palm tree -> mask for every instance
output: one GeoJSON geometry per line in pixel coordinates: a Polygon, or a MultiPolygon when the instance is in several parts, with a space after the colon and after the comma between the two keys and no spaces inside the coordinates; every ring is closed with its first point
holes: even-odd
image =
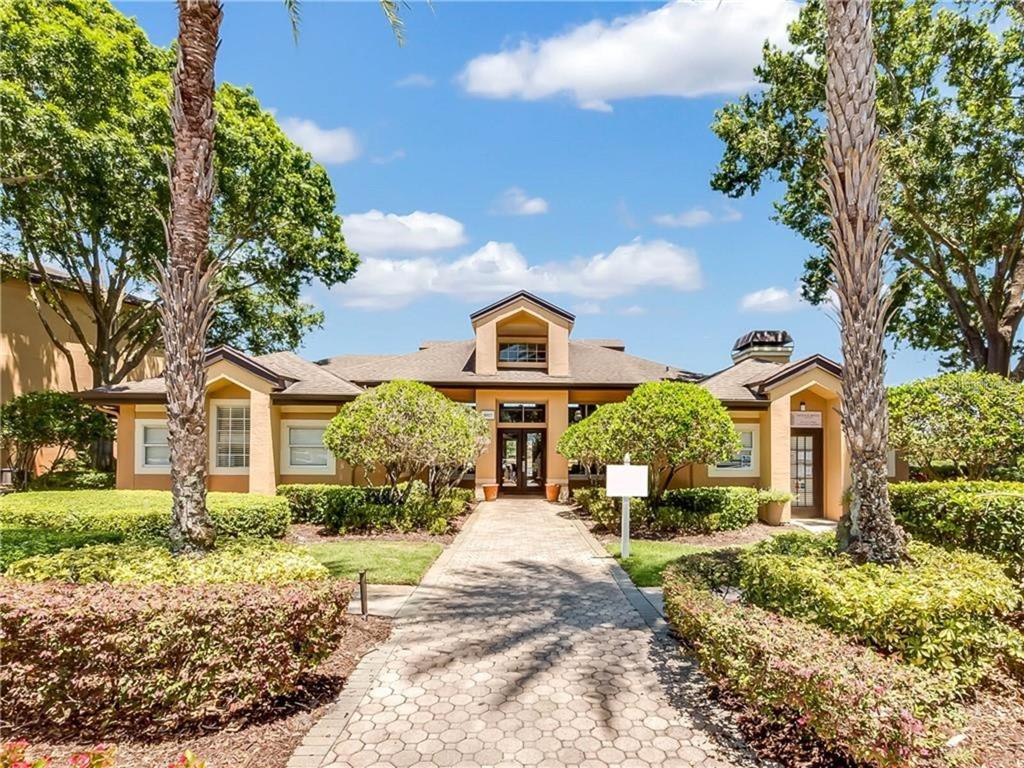
{"type": "Polygon", "coordinates": [[[876,65],[872,36],[871,0],[826,0],[827,42],[825,177],[822,182],[831,206],[831,264],[840,308],[841,342],[844,360],[843,395],[843,424],[850,453],[852,477],[851,503],[838,531],[840,547],[861,560],[897,564],[906,554],[906,535],[896,523],[889,502],[886,474],[888,419],[884,380],[885,358],[883,343],[891,300],[883,282],[883,260],[890,238],[882,226],[879,197],[881,174],[875,89],[876,65]]]}
{"type": "MultiPolygon", "coordinates": [[[[176,549],[209,549],[214,543],[215,533],[206,506],[207,432],[204,406],[206,378],[204,366],[205,344],[215,305],[215,289],[218,266],[208,248],[214,179],[213,168],[215,65],[223,9],[220,0],[177,0],[179,23],[177,63],[173,75],[172,120],[174,151],[170,172],[171,212],[167,232],[169,259],[160,269],[161,325],[164,339],[171,482],[173,499],[171,537],[176,549]]],[[[379,0],[400,44],[402,27],[397,0],[379,0]]],[[[298,0],[284,0],[295,31],[298,27],[298,0]]]]}

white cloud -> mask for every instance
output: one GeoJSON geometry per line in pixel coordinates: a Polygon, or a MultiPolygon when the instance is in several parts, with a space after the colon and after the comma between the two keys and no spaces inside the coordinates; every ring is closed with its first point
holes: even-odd
{"type": "Polygon", "coordinates": [[[663,227],[676,228],[695,228],[718,222],[738,222],[742,217],[739,211],[731,207],[726,207],[720,215],[716,215],[702,207],[694,207],[679,213],[665,213],[656,215],[652,217],[653,222],[663,227]]]}
{"type": "Polygon", "coordinates": [[[587,301],[574,305],[573,310],[576,315],[597,315],[602,313],[602,307],[598,302],[590,301],[587,301]]]}
{"type": "Polygon", "coordinates": [[[471,254],[449,261],[426,257],[411,259],[365,258],[353,280],[334,289],[345,306],[373,309],[398,308],[426,294],[456,296],[473,301],[525,289],[542,294],[565,294],[592,301],[631,294],[641,289],[662,288],[679,291],[693,291],[702,287],[703,280],[699,261],[692,251],[662,240],[647,242],[637,239],[611,251],[569,261],[530,264],[512,243],[489,242],[471,254]]]}
{"type": "Polygon", "coordinates": [[[413,73],[395,82],[396,87],[411,87],[428,88],[435,85],[435,79],[429,76],[421,73],[413,73]]]}
{"type": "Polygon", "coordinates": [[[463,87],[471,94],[486,98],[536,100],[567,93],[583,109],[611,111],[610,102],[619,99],[652,96],[698,97],[706,94],[739,93],[754,85],[753,68],[760,61],[763,41],[785,44],[785,26],[796,16],[799,6],[795,0],[721,0],[680,0],[655,10],[616,18],[611,21],[596,20],[537,42],[523,41],[516,47],[478,56],[467,63],[459,77],[463,87]]]}
{"type": "Polygon", "coordinates": [[[466,243],[464,227],[461,222],[439,213],[416,211],[403,215],[383,212],[375,209],[362,213],[354,213],[344,216],[343,232],[349,245],[359,253],[412,252],[427,252],[455,247],[466,243]]]}
{"type": "Polygon", "coordinates": [[[339,164],[348,162],[359,156],[360,150],[358,141],[353,131],[345,127],[325,129],[312,120],[296,117],[284,117],[279,122],[281,127],[289,138],[311,154],[316,161],[327,164],[339,164]]]}
{"type": "Polygon", "coordinates": [[[798,289],[788,290],[776,287],[770,287],[749,293],[743,296],[740,302],[740,309],[749,312],[759,312],[778,313],[791,311],[799,307],[803,303],[798,289]]]}
{"type": "Polygon", "coordinates": [[[541,197],[531,197],[520,187],[511,187],[504,192],[494,208],[494,212],[499,214],[525,216],[543,214],[547,213],[549,207],[547,201],[541,197]]]}
{"type": "Polygon", "coordinates": [[[406,151],[400,148],[384,155],[380,155],[371,157],[370,160],[372,163],[380,165],[385,164],[389,164],[398,160],[404,159],[406,156],[406,151]]]}
{"type": "Polygon", "coordinates": [[[626,316],[637,316],[645,314],[647,310],[643,307],[639,305],[631,305],[620,310],[619,314],[626,316]]]}

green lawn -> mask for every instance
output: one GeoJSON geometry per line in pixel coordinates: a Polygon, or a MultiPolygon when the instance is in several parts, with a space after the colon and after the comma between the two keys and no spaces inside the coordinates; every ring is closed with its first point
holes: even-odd
{"type": "Polygon", "coordinates": [[[354,540],[311,544],[307,546],[308,551],[336,577],[356,580],[361,570],[366,570],[369,583],[377,584],[399,584],[416,585],[433,562],[439,555],[443,548],[440,544],[431,542],[354,540]]]}
{"type": "Polygon", "coordinates": [[[662,585],[662,574],[667,565],[683,556],[706,550],[709,548],[692,545],[661,541],[633,540],[630,544],[631,548],[630,557],[624,560],[619,558],[620,546],[618,542],[606,544],[606,550],[615,557],[637,587],[658,587],[662,585]]]}

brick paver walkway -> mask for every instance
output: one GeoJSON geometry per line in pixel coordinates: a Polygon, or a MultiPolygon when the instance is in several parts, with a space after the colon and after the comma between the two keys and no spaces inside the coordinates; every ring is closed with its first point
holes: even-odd
{"type": "Polygon", "coordinates": [[[533,766],[729,766],[754,764],[739,746],[726,747],[693,673],[672,640],[651,631],[614,579],[612,561],[596,555],[582,532],[555,507],[539,500],[503,500],[483,505],[435,567],[397,620],[391,649],[348,722],[336,721],[339,731],[322,766],[533,766]]]}

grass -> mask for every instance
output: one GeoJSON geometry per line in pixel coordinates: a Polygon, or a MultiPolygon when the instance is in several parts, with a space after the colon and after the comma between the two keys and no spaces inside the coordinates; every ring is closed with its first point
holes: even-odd
{"type": "Polygon", "coordinates": [[[385,541],[356,540],[351,541],[326,542],[307,545],[308,551],[336,577],[356,580],[361,570],[366,570],[369,583],[378,584],[395,584],[416,585],[444,548],[439,544],[431,542],[385,541]]]}
{"type": "Polygon", "coordinates": [[[618,542],[606,544],[606,548],[618,561],[637,587],[662,587],[662,573],[668,565],[681,557],[709,549],[704,547],[667,541],[634,540],[629,543],[631,547],[630,558],[620,559],[620,546],[618,542]]]}

